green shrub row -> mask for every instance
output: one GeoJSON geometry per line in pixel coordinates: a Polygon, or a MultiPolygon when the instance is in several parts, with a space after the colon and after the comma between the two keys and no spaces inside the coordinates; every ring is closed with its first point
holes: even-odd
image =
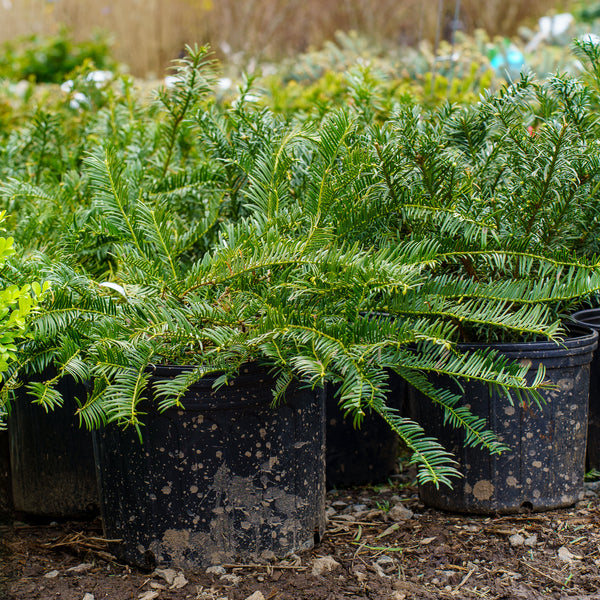
{"type": "Polygon", "coordinates": [[[489,382],[513,399],[539,400],[543,369],[528,383],[525,365],[512,364],[491,350],[460,352],[457,342],[556,339],[566,334],[561,319],[600,290],[598,232],[600,49],[589,41],[577,50],[590,69],[587,79],[558,76],[542,81],[527,76],[470,104],[426,107],[407,95],[380,111],[378,89],[351,73],[353,103],[320,111],[275,112],[255,101],[251,84],[229,103],[216,101],[217,70],[206,49],[193,49],[150,103],[142,99],[129,78],[119,77],[105,87],[89,89],[89,105],[73,108],[66,98],[3,131],[0,153],[0,195],[21,253],[2,270],[5,283],[19,286],[38,279],[48,289],[29,321],[29,332],[4,380],[4,403],[10,407],[10,390],[30,373],[54,365],[56,375],[28,388],[48,410],[62,404],[54,385],[65,374],[93,384],[77,413],[88,428],[111,420],[144,430],[139,407],[147,392],[153,364],[187,364],[194,367],[175,379],[156,383],[160,409],[181,405],[184,391],[202,376],[219,372],[221,385],[249,360],[269,365],[277,376],[276,401],[294,377],[309,385],[338,384],[340,405],[359,423],[369,410],[380,413],[411,450],[422,481],[447,482],[456,472],[450,454],[427,435],[427,423],[415,423],[385,403],[390,368],[433,400],[453,426],[464,429],[467,442],[500,453],[502,446],[480,417],[459,405],[459,396],[431,384],[430,373],[489,382]]]}

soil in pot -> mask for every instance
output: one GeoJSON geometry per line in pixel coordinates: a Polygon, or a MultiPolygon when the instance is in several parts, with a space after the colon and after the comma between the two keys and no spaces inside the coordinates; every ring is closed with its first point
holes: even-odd
{"type": "MultiPolygon", "coordinates": [[[[411,388],[409,394],[411,409],[430,434],[438,438],[445,447],[455,455],[464,478],[456,480],[452,489],[442,485],[439,489],[429,484],[420,487],[421,499],[431,507],[452,511],[474,513],[507,513],[529,510],[537,511],[570,506],[577,501],[583,488],[590,364],[592,353],[597,344],[597,333],[587,329],[580,329],[560,345],[550,342],[537,342],[529,344],[500,344],[492,346],[512,360],[530,364],[530,375],[534,376],[540,363],[546,366],[546,379],[557,387],[543,391],[544,403],[541,409],[534,403],[511,403],[504,395],[476,382],[462,382],[464,403],[470,407],[473,413],[486,418],[489,426],[510,449],[500,455],[491,455],[485,450],[464,446],[464,433],[444,426],[441,411],[431,405],[429,400],[411,388]]],[[[434,382],[457,393],[461,390],[456,383],[438,375],[434,382]]],[[[477,347],[464,345],[465,350],[477,347]]]]}
{"type": "MultiPolygon", "coordinates": [[[[591,364],[588,424],[588,439],[587,444],[586,467],[588,471],[593,469],[600,470],[600,352],[595,350],[591,364]]],[[[600,332],[600,309],[587,309],[575,313],[571,316],[577,322],[600,332]]]]}
{"type": "MultiPolygon", "coordinates": [[[[105,534],[110,539],[122,539],[111,550],[122,560],[144,568],[170,565],[194,570],[216,564],[261,561],[311,547],[320,539],[325,527],[325,477],[324,392],[292,386],[286,394],[285,402],[277,408],[271,407],[273,381],[266,370],[251,365],[228,385],[215,390],[212,379],[206,378],[194,385],[183,400],[185,410],[170,409],[158,414],[150,404],[144,420],[142,444],[134,430],[109,426],[95,433],[94,440],[105,534]]],[[[180,372],[178,368],[158,368],[155,375],[164,379],[180,372]]]]}
{"type": "MultiPolygon", "coordinates": [[[[328,489],[387,482],[388,478],[398,472],[399,438],[382,417],[373,412],[367,413],[360,427],[354,428],[351,415],[345,417],[343,412],[339,407],[335,391],[328,386],[326,397],[326,481],[328,489]]],[[[387,402],[390,407],[402,410],[406,385],[403,379],[390,372],[389,391],[387,402]]]]}
{"type": "Polygon", "coordinates": [[[86,387],[65,376],[58,384],[57,388],[63,399],[63,407],[47,413],[39,404],[34,404],[24,387],[19,388],[9,420],[9,431],[12,490],[15,511],[33,516],[64,519],[89,515],[98,512],[98,500],[91,434],[79,426],[79,421],[75,415],[78,405],[75,398],[84,399],[87,393],[86,387]]]}

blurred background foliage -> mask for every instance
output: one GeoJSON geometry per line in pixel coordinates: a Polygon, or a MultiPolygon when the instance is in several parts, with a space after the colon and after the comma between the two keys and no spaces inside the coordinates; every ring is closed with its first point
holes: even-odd
{"type": "Polygon", "coordinates": [[[600,2],[577,0],[489,0],[485,2],[469,0],[307,0],[301,3],[289,0],[105,0],[0,0],[0,124],[17,119],[31,107],[58,101],[74,109],[103,105],[102,90],[107,81],[123,72],[135,76],[137,86],[151,90],[162,83],[172,59],[184,56],[186,44],[209,44],[221,62],[216,98],[227,104],[240,97],[240,89],[247,89],[243,99],[287,116],[320,117],[337,105],[363,105],[366,96],[374,119],[386,119],[397,102],[413,102],[435,107],[445,102],[475,102],[485,91],[498,89],[507,80],[517,79],[522,71],[532,70],[540,77],[559,71],[580,76],[583,68],[571,51],[574,38],[600,35],[600,2]],[[42,88],[39,83],[60,84],[60,93],[42,88]]]}
{"type": "MultiPolygon", "coordinates": [[[[451,40],[456,29],[472,35],[477,29],[484,29],[490,37],[515,35],[521,25],[533,26],[539,17],[552,11],[564,11],[578,6],[577,2],[549,0],[423,0],[253,0],[0,0],[0,43],[21,36],[60,36],[61,27],[66,26],[73,34],[75,41],[94,40],[88,50],[94,54],[105,42],[94,33],[100,29],[112,35],[114,56],[118,61],[128,65],[133,74],[146,77],[161,76],[171,60],[180,56],[185,45],[191,43],[210,44],[220,57],[245,62],[272,60],[322,47],[339,32],[357,31],[360,36],[383,45],[418,47],[425,42],[436,47],[441,39],[451,40]]],[[[595,19],[588,2],[584,2],[587,18],[595,19]]],[[[54,47],[59,54],[64,48],[54,47]]],[[[35,47],[35,38],[29,40],[35,47]]]]}

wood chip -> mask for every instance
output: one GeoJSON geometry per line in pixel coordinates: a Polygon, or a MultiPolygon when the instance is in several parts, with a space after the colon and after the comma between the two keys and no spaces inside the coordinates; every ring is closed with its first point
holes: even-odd
{"type": "Polygon", "coordinates": [[[42,577],[49,579],[55,578],[59,575],[59,571],[57,570],[53,570],[43,575],[45,576],[42,577]]]}
{"type": "Polygon", "coordinates": [[[474,567],[465,575],[461,581],[455,588],[452,592],[452,595],[456,595],[460,589],[461,588],[463,587],[477,569],[478,568],[474,567]]]}
{"type": "Polygon", "coordinates": [[[400,528],[400,524],[398,523],[394,523],[380,534],[375,537],[378,539],[380,539],[389,535],[393,533],[399,529],[400,528]]]}
{"type": "Polygon", "coordinates": [[[521,560],[520,562],[534,572],[543,577],[549,580],[562,587],[564,585],[564,581],[561,581],[544,572],[530,564],[525,561],[521,560]]]}
{"type": "Polygon", "coordinates": [[[340,563],[336,561],[331,555],[315,559],[313,563],[312,574],[314,576],[324,575],[323,574],[334,570],[340,567],[340,563]]]}
{"type": "Polygon", "coordinates": [[[84,573],[88,571],[93,567],[93,563],[82,563],[78,565],[70,568],[66,570],[66,573],[73,573],[77,574],[84,573]]]}
{"type": "Polygon", "coordinates": [[[188,580],[184,577],[183,573],[179,572],[174,578],[171,584],[169,589],[180,589],[184,587],[188,584],[188,580]]]}
{"type": "Polygon", "coordinates": [[[561,546],[558,551],[557,555],[560,560],[567,563],[571,563],[577,560],[581,560],[583,557],[571,553],[569,549],[564,546],[561,546]]]}
{"type": "Polygon", "coordinates": [[[157,569],[156,569],[153,574],[161,578],[166,581],[168,585],[172,585],[177,573],[174,569],[157,569]]]}

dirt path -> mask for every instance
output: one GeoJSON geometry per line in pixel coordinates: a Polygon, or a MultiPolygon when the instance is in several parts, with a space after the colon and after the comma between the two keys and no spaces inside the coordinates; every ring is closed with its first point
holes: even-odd
{"type": "Polygon", "coordinates": [[[412,490],[389,487],[335,491],[328,494],[329,523],[326,537],[317,548],[269,565],[227,565],[197,574],[172,570],[144,573],[116,563],[103,540],[99,521],[42,526],[15,522],[0,527],[0,598],[8,600],[251,600],[388,600],[484,598],[489,599],[576,598],[580,600],[600,599],[600,497],[600,484],[586,484],[585,497],[572,509],[533,514],[498,517],[469,517],[448,514],[424,508],[412,490]]]}

